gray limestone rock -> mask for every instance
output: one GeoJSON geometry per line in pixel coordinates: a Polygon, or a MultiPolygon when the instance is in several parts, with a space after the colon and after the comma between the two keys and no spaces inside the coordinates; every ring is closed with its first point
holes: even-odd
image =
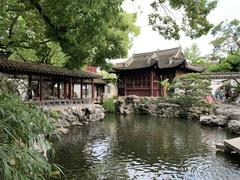
{"type": "Polygon", "coordinates": [[[210,116],[203,115],[205,116],[201,116],[200,119],[200,123],[204,125],[211,126],[224,126],[222,127],[226,126],[227,123],[225,118],[226,117],[222,116],[208,115],[210,116]]]}
{"type": "Polygon", "coordinates": [[[228,130],[233,133],[236,134],[240,134],[240,121],[238,120],[231,120],[230,122],[229,120],[228,126],[228,130]]]}

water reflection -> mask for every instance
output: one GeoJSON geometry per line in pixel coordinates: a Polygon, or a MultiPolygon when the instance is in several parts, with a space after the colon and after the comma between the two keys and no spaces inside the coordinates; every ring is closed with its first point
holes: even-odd
{"type": "Polygon", "coordinates": [[[55,142],[56,152],[56,156],[53,161],[65,167],[66,179],[240,179],[240,172],[239,159],[222,154],[216,154],[215,143],[223,141],[227,136],[224,130],[220,129],[214,129],[200,126],[197,122],[180,119],[162,119],[157,117],[141,116],[127,116],[127,117],[111,114],[106,117],[104,121],[92,123],[88,126],[73,128],[71,133],[63,136],[61,142],[55,142]]]}

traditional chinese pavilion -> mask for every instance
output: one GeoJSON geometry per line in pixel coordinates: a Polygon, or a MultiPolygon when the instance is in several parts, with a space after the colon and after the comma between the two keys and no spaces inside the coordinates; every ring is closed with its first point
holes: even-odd
{"type": "Polygon", "coordinates": [[[180,47],[177,48],[162,50],[151,52],[137,54],[133,54],[126,62],[117,64],[113,68],[113,72],[118,75],[118,94],[121,96],[131,95],[146,96],[162,96],[163,94],[162,87],[158,81],[162,81],[165,79],[173,80],[175,76],[186,73],[201,72],[205,69],[204,68],[192,65],[187,63],[184,57],[180,47]]]}
{"type": "Polygon", "coordinates": [[[0,73],[6,74],[9,79],[20,79],[22,84],[26,83],[28,87],[27,100],[34,100],[41,105],[69,104],[76,103],[83,103],[82,99],[87,99],[94,100],[95,96],[95,88],[94,83],[95,79],[102,77],[94,73],[89,72],[82,70],[71,70],[51,65],[39,64],[34,64],[25,62],[17,61],[13,61],[4,59],[0,59],[0,73]]]}

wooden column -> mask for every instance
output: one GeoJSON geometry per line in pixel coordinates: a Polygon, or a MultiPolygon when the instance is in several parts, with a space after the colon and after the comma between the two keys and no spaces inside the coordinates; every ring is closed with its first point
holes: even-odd
{"type": "Polygon", "coordinates": [[[159,97],[159,75],[157,73],[156,77],[157,85],[157,97],[159,97]]]}
{"type": "MultiPolygon", "coordinates": [[[[127,78],[125,76],[124,78],[124,96],[127,96],[127,93],[126,86],[127,88],[126,83],[127,78]]],[[[132,83],[132,82],[131,81],[131,83],[132,83]]]]}
{"type": "Polygon", "coordinates": [[[60,82],[57,82],[57,94],[59,100],[60,98],[60,82]]]}
{"type": "Polygon", "coordinates": [[[29,94],[27,94],[28,98],[27,96],[28,100],[33,99],[32,94],[31,85],[32,87],[32,77],[33,76],[29,75],[28,80],[28,89],[27,93],[29,94]]]}
{"type": "Polygon", "coordinates": [[[32,81],[32,77],[33,76],[29,75],[28,80],[29,84],[28,82],[28,87],[31,88],[32,81]]]}
{"type": "Polygon", "coordinates": [[[153,82],[154,84],[153,79],[153,72],[151,70],[150,75],[150,92],[151,90],[150,95],[153,96],[153,82]]]}
{"type": "Polygon", "coordinates": [[[81,88],[80,86],[81,92],[81,99],[83,99],[83,79],[81,79],[81,88]]]}
{"type": "Polygon", "coordinates": [[[64,82],[64,99],[67,99],[68,97],[68,87],[66,86],[68,86],[67,82],[64,82]]]}
{"type": "Polygon", "coordinates": [[[40,101],[42,101],[44,99],[43,94],[43,77],[41,76],[40,75],[39,88],[40,94],[39,92],[40,101]]]}
{"type": "Polygon", "coordinates": [[[72,84],[72,100],[74,97],[74,81],[72,84]]]}
{"type": "Polygon", "coordinates": [[[69,97],[68,97],[71,101],[72,99],[72,85],[73,81],[72,83],[72,78],[70,78],[68,91],[70,91],[68,93],[69,97]]]}
{"type": "Polygon", "coordinates": [[[52,83],[51,86],[52,84],[51,89],[51,93],[53,97],[54,95],[54,89],[55,83],[53,81],[52,83]]]}
{"type": "Polygon", "coordinates": [[[91,80],[92,90],[92,100],[96,99],[95,98],[95,90],[94,83],[94,79],[91,80]]]}
{"type": "MultiPolygon", "coordinates": [[[[159,95],[162,96],[163,96],[163,92],[162,85],[159,85],[159,95]]],[[[162,82],[163,78],[161,74],[159,77],[159,81],[162,82]]]]}

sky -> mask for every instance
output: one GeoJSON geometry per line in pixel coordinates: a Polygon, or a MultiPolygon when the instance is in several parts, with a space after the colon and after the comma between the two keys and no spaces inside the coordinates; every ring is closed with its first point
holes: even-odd
{"type": "MultiPolygon", "coordinates": [[[[127,11],[132,13],[137,12],[138,16],[137,20],[137,24],[141,29],[141,34],[134,39],[132,48],[129,51],[129,57],[134,53],[139,53],[152,51],[177,47],[180,45],[183,49],[187,47],[190,47],[193,43],[197,44],[201,51],[202,55],[206,55],[212,53],[212,47],[209,43],[213,40],[213,37],[209,34],[200,38],[192,40],[189,38],[183,35],[179,41],[171,40],[166,40],[163,38],[156,32],[151,29],[151,26],[148,25],[148,14],[152,12],[150,5],[151,0],[125,0],[123,5],[123,9],[127,11]]],[[[218,0],[218,4],[216,8],[209,14],[208,19],[210,22],[216,25],[217,24],[224,20],[231,20],[235,18],[240,20],[240,0],[218,0]]]]}

